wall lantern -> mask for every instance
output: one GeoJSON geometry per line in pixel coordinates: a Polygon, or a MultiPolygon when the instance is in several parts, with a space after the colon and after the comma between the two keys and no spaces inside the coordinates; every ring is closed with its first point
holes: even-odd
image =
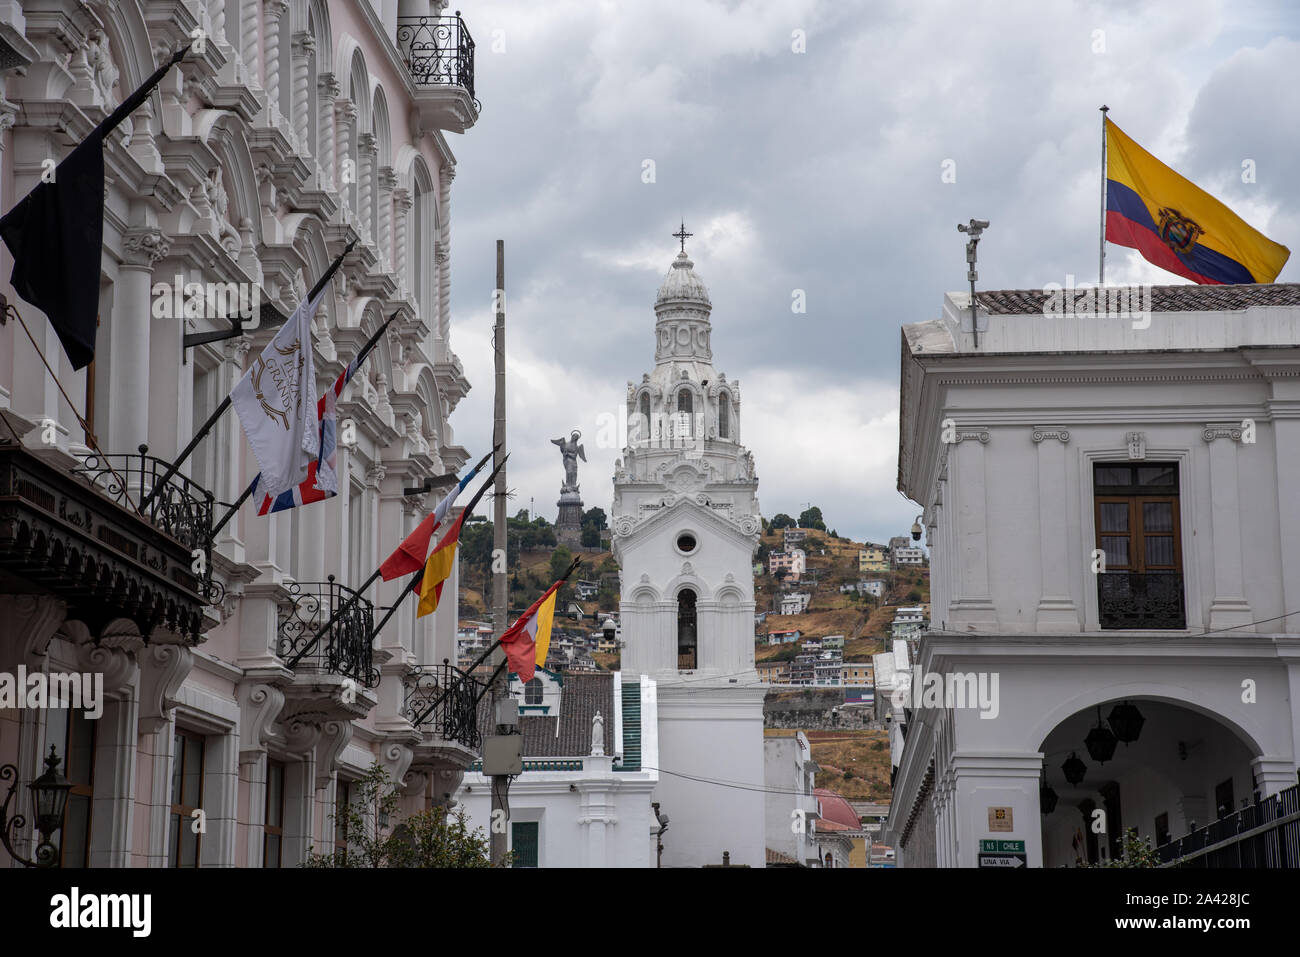
{"type": "Polygon", "coordinates": [[[1045,769],[1041,775],[1040,786],[1040,812],[1044,815],[1050,815],[1056,808],[1058,801],[1058,796],[1054,789],[1046,782],[1045,769]]]}
{"type": "Polygon", "coordinates": [[[1112,758],[1117,746],[1117,736],[1102,724],[1099,705],[1097,711],[1098,725],[1089,732],[1085,740],[1085,746],[1092,759],[1098,763],[1103,764],[1112,758]]]}
{"type": "Polygon", "coordinates": [[[1076,753],[1072,752],[1070,758],[1065,761],[1061,767],[1061,769],[1068,783],[1072,785],[1077,785],[1083,780],[1087,769],[1085,764],[1078,758],[1076,753]]]}
{"type": "Polygon", "coordinates": [[[1145,719],[1136,706],[1126,701],[1113,707],[1108,717],[1108,723],[1117,740],[1127,745],[1138,741],[1145,719]]]}
{"type": "Polygon", "coordinates": [[[60,762],[55,747],[51,746],[50,753],[45,759],[46,770],[29,786],[35,808],[35,826],[40,838],[35,851],[34,860],[25,859],[16,852],[12,844],[12,833],[24,827],[27,822],[22,815],[9,816],[10,805],[17,788],[17,768],[9,763],[0,768],[0,779],[13,781],[0,809],[0,841],[10,856],[25,866],[46,868],[57,866],[60,856],[58,847],[53,844],[52,837],[62,826],[71,785],[59,771],[60,762]]]}

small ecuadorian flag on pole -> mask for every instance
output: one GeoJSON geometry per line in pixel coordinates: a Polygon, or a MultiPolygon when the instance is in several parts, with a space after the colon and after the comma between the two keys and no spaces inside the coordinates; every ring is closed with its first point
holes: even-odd
{"type": "Polygon", "coordinates": [[[1201,284],[1244,284],[1273,282],[1290,256],[1288,248],[1269,239],[1208,193],[1155,159],[1106,117],[1106,205],[1105,240],[1135,249],[1154,265],[1201,284]]]}

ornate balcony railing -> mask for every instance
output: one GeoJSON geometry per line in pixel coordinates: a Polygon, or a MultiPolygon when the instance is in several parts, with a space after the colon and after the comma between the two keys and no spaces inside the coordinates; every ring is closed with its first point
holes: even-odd
{"type": "Polygon", "coordinates": [[[302,654],[294,668],[300,671],[336,674],[352,679],[368,689],[378,684],[381,675],[374,666],[371,637],[374,625],[373,602],[359,596],[356,591],[341,584],[331,575],[326,582],[294,582],[287,585],[291,597],[281,607],[277,631],[277,655],[286,661],[302,654]],[[327,631],[317,642],[316,635],[332,620],[327,631]]]}
{"type": "Polygon", "coordinates": [[[1106,572],[1098,574],[1099,622],[1102,629],[1181,629],[1186,627],[1183,576],[1176,572],[1106,572]]]}
{"type": "Polygon", "coordinates": [[[478,725],[478,702],[483,686],[477,679],[445,661],[442,665],[420,668],[407,679],[402,715],[419,728],[426,728],[445,740],[455,741],[475,751],[481,746],[481,735],[478,725]]]}
{"type": "Polygon", "coordinates": [[[167,466],[145,455],[89,456],[72,469],[24,448],[20,443],[0,441],[0,566],[16,578],[7,591],[55,594],[68,603],[69,615],[95,630],[116,618],[133,619],[147,641],[157,636],[159,628],[197,643],[205,624],[204,605],[222,598],[223,588],[212,579],[211,544],[212,494],[182,476],[173,476],[145,507],[141,504],[167,466]]]}
{"type": "Polygon", "coordinates": [[[458,10],[454,16],[432,17],[398,17],[396,44],[400,54],[407,65],[413,81],[418,86],[446,85],[463,87],[474,102],[475,111],[480,110],[480,104],[475,96],[474,83],[475,44],[458,10]]]}
{"type": "Polygon", "coordinates": [[[1156,850],[1163,865],[1192,868],[1300,868],[1300,784],[1286,789],[1191,832],[1187,836],[1159,846],[1156,850]]]}

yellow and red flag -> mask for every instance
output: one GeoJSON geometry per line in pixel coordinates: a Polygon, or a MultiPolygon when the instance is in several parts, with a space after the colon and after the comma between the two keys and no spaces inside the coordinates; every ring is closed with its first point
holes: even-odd
{"type": "Polygon", "coordinates": [[[550,641],[557,591],[578,564],[576,559],[562,577],[550,586],[501,637],[500,644],[506,653],[508,666],[525,683],[534,677],[537,664],[544,665],[550,641]]]}
{"type": "Polygon", "coordinates": [[[423,575],[420,584],[417,618],[423,617],[436,611],[445,582],[455,567],[456,553],[461,529],[466,516],[470,514],[490,486],[505,463],[508,454],[501,461],[464,509],[460,513],[425,561],[423,575]]]}

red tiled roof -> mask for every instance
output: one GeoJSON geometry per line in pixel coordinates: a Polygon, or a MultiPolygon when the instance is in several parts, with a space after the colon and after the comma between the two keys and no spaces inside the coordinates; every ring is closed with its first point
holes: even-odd
{"type": "Polygon", "coordinates": [[[861,828],[860,820],[850,804],[843,797],[828,789],[818,788],[813,791],[819,802],[821,819],[818,823],[818,828],[825,830],[857,830],[861,828]]]}

